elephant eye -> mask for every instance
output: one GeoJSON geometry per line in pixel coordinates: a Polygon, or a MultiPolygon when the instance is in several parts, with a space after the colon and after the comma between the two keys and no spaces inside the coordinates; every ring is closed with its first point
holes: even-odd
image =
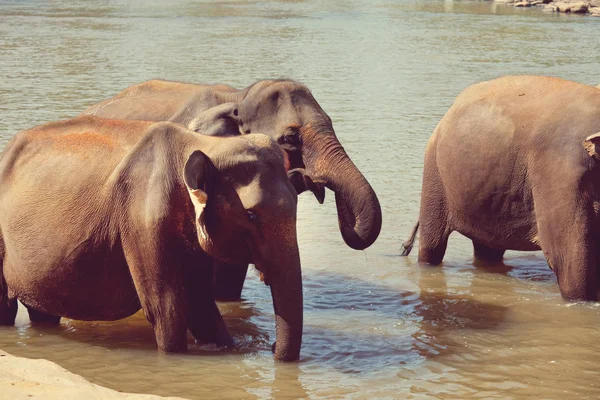
{"type": "Polygon", "coordinates": [[[258,217],[256,213],[250,210],[247,210],[248,219],[251,221],[256,221],[258,217]]]}

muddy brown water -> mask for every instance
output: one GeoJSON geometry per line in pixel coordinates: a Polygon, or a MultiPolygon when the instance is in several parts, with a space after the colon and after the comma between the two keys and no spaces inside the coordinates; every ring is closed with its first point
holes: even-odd
{"type": "Polygon", "coordinates": [[[595,304],[564,304],[553,276],[540,254],[508,252],[505,264],[489,267],[473,264],[471,243],[458,235],[452,235],[444,265],[436,269],[417,266],[415,252],[408,258],[398,258],[399,244],[407,237],[418,213],[423,150],[429,135],[454,98],[468,84],[506,74],[547,74],[595,85],[600,83],[600,18],[546,14],[536,9],[515,9],[488,2],[426,1],[178,1],[54,1],[3,1],[0,5],[0,147],[16,132],[44,122],[68,117],[134,83],[156,77],[195,82],[226,83],[242,87],[264,77],[290,77],[306,83],[333,120],[340,141],[377,191],[385,220],[379,241],[366,251],[352,251],[344,245],[338,230],[332,192],[322,207],[306,193],[300,197],[298,227],[304,278],[305,304],[305,332],[301,363],[288,365],[274,363],[269,349],[275,333],[269,292],[250,271],[242,303],[222,304],[221,309],[239,345],[233,352],[192,345],[189,355],[160,356],[155,350],[152,329],[141,315],[108,324],[63,320],[59,328],[45,329],[31,328],[25,312],[20,311],[16,327],[0,328],[0,348],[19,356],[49,359],[99,384],[120,390],[187,397],[191,399],[382,398],[600,398],[600,307],[595,304]]]}

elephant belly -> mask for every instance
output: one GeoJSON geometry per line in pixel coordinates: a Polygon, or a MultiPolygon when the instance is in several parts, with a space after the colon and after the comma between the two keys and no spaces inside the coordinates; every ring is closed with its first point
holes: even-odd
{"type": "Polygon", "coordinates": [[[537,237],[537,225],[532,203],[524,202],[521,195],[511,199],[510,192],[502,193],[481,193],[468,199],[463,198],[458,201],[450,201],[449,208],[452,228],[470,239],[494,248],[524,251],[534,251],[540,249],[537,237]]]}
{"type": "Polygon", "coordinates": [[[493,225],[488,225],[479,221],[466,221],[453,229],[470,239],[490,247],[507,250],[526,251],[536,251],[541,249],[539,245],[538,238],[534,227],[526,226],[519,226],[513,223],[496,223],[493,225]]]}
{"type": "Polygon", "coordinates": [[[48,264],[38,263],[34,264],[13,262],[9,254],[4,263],[4,274],[11,296],[16,297],[25,305],[47,314],[81,320],[114,320],[124,318],[133,314],[140,309],[140,303],[125,260],[111,260],[112,257],[82,260],[70,264],[66,262],[48,264]]]}

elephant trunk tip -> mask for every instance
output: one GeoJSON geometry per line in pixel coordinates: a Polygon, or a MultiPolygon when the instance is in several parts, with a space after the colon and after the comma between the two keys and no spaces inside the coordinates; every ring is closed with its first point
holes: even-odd
{"type": "Polygon", "coordinates": [[[372,245],[376,240],[380,233],[382,225],[382,220],[381,209],[377,197],[369,186],[371,194],[366,201],[351,203],[343,198],[345,197],[336,193],[336,201],[338,212],[340,230],[345,243],[354,250],[364,250],[372,245]]]}
{"type": "Polygon", "coordinates": [[[364,237],[355,231],[353,230],[342,232],[342,235],[345,243],[350,247],[355,250],[364,250],[371,246],[376,240],[380,232],[381,227],[381,223],[379,223],[379,228],[377,228],[377,225],[371,225],[372,229],[366,237],[364,237]]]}
{"type": "Polygon", "coordinates": [[[277,342],[274,342],[271,347],[271,350],[274,355],[275,361],[280,362],[295,362],[299,361],[300,357],[300,350],[298,347],[297,351],[286,351],[282,352],[277,350],[277,342]]]}

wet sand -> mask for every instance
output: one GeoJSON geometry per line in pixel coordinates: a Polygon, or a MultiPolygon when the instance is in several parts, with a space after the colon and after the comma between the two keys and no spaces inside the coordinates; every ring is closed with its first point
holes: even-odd
{"type": "Polygon", "coordinates": [[[153,395],[124,393],[113,390],[91,383],[82,377],[72,373],[50,361],[42,359],[31,359],[14,356],[0,350],[0,399],[22,400],[29,399],[60,400],[69,399],[104,400],[154,400],[167,399],[176,400],[182,398],[170,397],[162,397],[153,395]]]}

